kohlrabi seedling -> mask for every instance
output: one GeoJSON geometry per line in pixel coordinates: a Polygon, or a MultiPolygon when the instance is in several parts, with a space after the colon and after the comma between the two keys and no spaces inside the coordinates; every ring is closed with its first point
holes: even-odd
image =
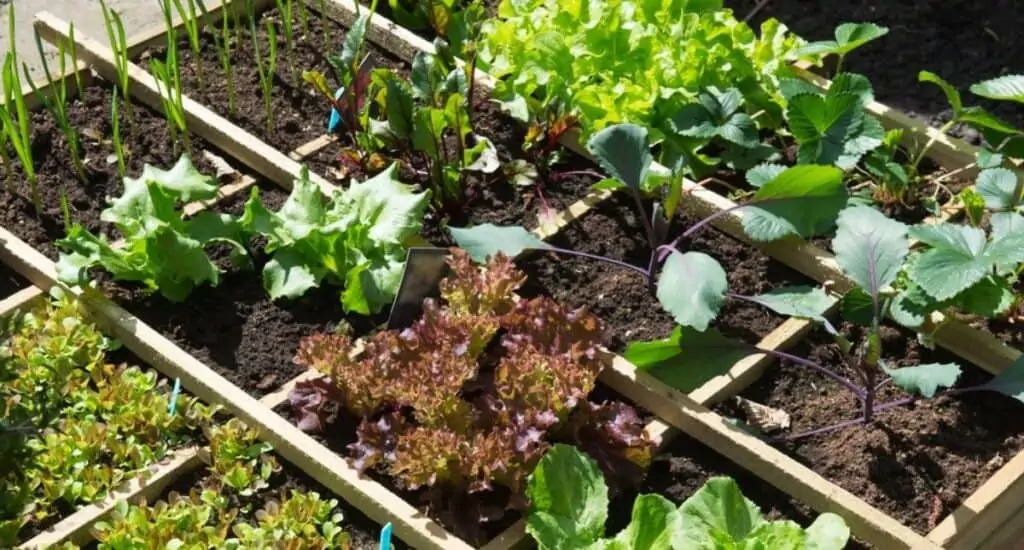
{"type": "Polygon", "coordinates": [[[707,328],[727,298],[744,299],[728,292],[726,273],[717,260],[702,252],[679,250],[680,244],[716,220],[740,208],[745,209],[742,227],[753,241],[768,242],[792,235],[807,237],[824,233],[832,228],[839,212],[847,203],[848,197],[841,170],[833,166],[803,165],[788,168],[774,165],[760,166],[747,177],[758,190],[748,202],[714,214],[694,224],[669,241],[670,219],[664,215],[667,201],[657,201],[650,207],[642,190],[649,187],[644,180],[665,176],[652,173],[653,163],[645,128],[631,124],[618,124],[594,134],[587,147],[608,174],[625,186],[639,212],[650,249],[649,258],[645,265],[635,265],[616,259],[551,246],[519,226],[503,227],[487,224],[469,228],[450,228],[457,243],[479,261],[500,252],[513,256],[530,249],[575,256],[606,262],[642,275],[663,307],[680,325],[701,331],[707,328]]]}

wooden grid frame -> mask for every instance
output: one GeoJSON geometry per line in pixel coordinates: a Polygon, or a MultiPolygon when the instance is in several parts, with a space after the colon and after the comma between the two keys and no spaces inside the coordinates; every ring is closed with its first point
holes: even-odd
{"type": "MultiPolygon", "coordinates": [[[[769,446],[727,425],[719,416],[703,407],[739,392],[757,378],[772,358],[759,352],[740,360],[727,375],[719,376],[687,396],[668,388],[620,358],[608,354],[609,367],[602,380],[664,419],[647,427],[653,435],[670,436],[669,427],[681,429],[793,496],[820,511],[835,511],[843,515],[858,536],[881,547],[947,548],[978,548],[974,542],[1013,535],[991,531],[1013,513],[1024,489],[1020,481],[1024,463],[1020,455],[1008,463],[926,538],[918,535],[769,446]],[[1001,515],[991,512],[1000,501],[1001,515]]],[[[353,476],[346,463],[273,413],[269,407],[242,392],[127,312],[95,293],[78,294],[96,316],[111,325],[127,346],[169,376],[180,376],[187,389],[208,402],[220,403],[252,425],[287,458],[376,520],[395,522],[397,536],[414,546],[429,548],[469,548],[378,484],[353,476]]],[[[285,155],[226,121],[198,103],[184,99],[190,130],[281,186],[289,188],[302,160],[334,141],[329,136],[321,137],[285,155]]],[[[976,353],[979,331],[954,323],[939,333],[939,343],[991,372],[999,372],[1019,354],[986,334],[984,349],[976,353]]],[[[801,243],[796,254],[789,242],[761,247],[772,256],[818,280],[835,280],[839,291],[849,288],[830,255],[801,243]]],[[[0,258],[44,289],[57,284],[52,262],[2,229],[0,239],[7,241],[0,258]]],[[[418,51],[432,51],[431,44],[376,14],[367,38],[409,62],[418,51]]],[[[112,51],[82,35],[76,37],[80,56],[102,77],[112,79],[112,51]]],[[[760,343],[761,348],[784,349],[800,340],[811,327],[805,320],[789,319],[760,343]]],[[[159,110],[159,96],[151,75],[131,64],[130,77],[135,99],[159,110]]],[[[729,207],[730,201],[687,181],[691,207],[705,213],[729,207]]],[[[67,24],[48,14],[39,14],[35,27],[50,41],[67,40],[67,24]]],[[[611,194],[594,192],[559,214],[558,230],[611,194]]],[[[525,534],[522,521],[483,547],[488,549],[509,548],[522,544],[525,534]]],[[[355,19],[354,3],[346,0],[331,0],[327,15],[348,26],[355,19]]],[[[130,52],[137,52],[165,39],[161,28],[131,42],[130,52]]],[[[717,228],[744,241],[739,212],[725,219],[717,228]]],[[[41,289],[33,287],[17,293],[0,305],[39,296],[41,289]]],[[[324,179],[311,175],[326,193],[335,188],[324,179]]],[[[888,122],[902,124],[898,119],[885,119],[890,110],[871,109],[888,122]]],[[[585,154],[576,140],[564,144],[585,154]]],[[[233,191],[242,191],[253,184],[251,178],[233,191]]],[[[480,75],[481,85],[494,84],[486,75],[480,75]]],[[[939,140],[936,151],[945,151],[946,142],[939,140]]],[[[952,140],[949,151],[963,151],[952,140]]],[[[264,398],[286,395],[285,389],[264,398]]],[[[81,62],[77,70],[90,74],[81,62]]],[[[538,236],[549,238],[555,231],[538,236]]]]}

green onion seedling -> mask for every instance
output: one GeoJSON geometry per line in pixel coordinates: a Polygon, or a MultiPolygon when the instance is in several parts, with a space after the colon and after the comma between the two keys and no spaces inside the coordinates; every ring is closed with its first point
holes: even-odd
{"type": "Polygon", "coordinates": [[[38,186],[38,178],[34,165],[31,137],[31,119],[22,94],[22,85],[17,66],[17,53],[15,41],[15,18],[13,4],[9,8],[9,20],[10,46],[4,60],[2,78],[6,101],[0,112],[4,133],[21,161],[31,189],[32,200],[37,214],[42,214],[42,204],[38,186]],[[12,105],[14,110],[11,114],[12,105]]]}
{"type": "Polygon", "coordinates": [[[112,143],[117,160],[119,176],[124,179],[126,173],[126,160],[120,130],[119,110],[118,106],[119,102],[118,93],[115,88],[111,105],[112,143]]]}
{"type": "Polygon", "coordinates": [[[125,114],[132,132],[134,135],[134,127],[133,112],[130,101],[130,83],[128,71],[128,49],[125,31],[122,19],[116,11],[108,8],[104,0],[99,0],[103,13],[105,26],[111,48],[114,54],[114,63],[121,94],[125,101],[125,114]]]}
{"type": "Polygon", "coordinates": [[[190,138],[187,126],[187,121],[183,103],[180,68],[178,55],[176,31],[170,24],[170,9],[165,9],[165,18],[168,23],[168,46],[164,63],[154,58],[150,62],[151,71],[156,78],[163,108],[167,119],[169,130],[176,154],[180,152],[179,141],[184,144],[186,153],[191,153],[190,138]]]}
{"type": "Polygon", "coordinates": [[[231,62],[231,34],[228,16],[225,9],[222,13],[222,19],[221,28],[219,34],[216,32],[211,33],[212,38],[220,59],[223,74],[225,78],[227,89],[229,115],[234,116],[237,112],[233,74],[231,62]]]}
{"type": "Polygon", "coordinates": [[[265,106],[266,130],[268,134],[273,130],[274,124],[273,120],[272,99],[273,80],[276,70],[277,51],[276,44],[276,28],[272,21],[266,20],[266,27],[269,40],[269,49],[268,56],[265,63],[260,51],[255,16],[249,20],[253,50],[259,76],[260,84],[265,106]]]}
{"type": "MultiPolygon", "coordinates": [[[[202,70],[200,37],[201,23],[196,7],[196,0],[186,0],[187,6],[187,11],[181,0],[172,0],[174,4],[175,9],[183,21],[183,25],[195,60],[196,73],[200,94],[205,95],[205,84],[202,70]]],[[[167,20],[169,26],[172,22],[167,20]]]]}
{"type": "Polygon", "coordinates": [[[65,42],[58,42],[59,79],[55,80],[49,68],[43,48],[41,37],[36,32],[35,40],[50,93],[52,97],[40,91],[31,77],[27,64],[22,64],[24,75],[29,82],[35,95],[52,115],[59,128],[65,137],[77,177],[84,182],[86,178],[84,166],[82,159],[80,142],[76,131],[70,121],[67,108],[67,80],[63,77],[66,73],[65,42]]]}
{"type": "MultiPolygon", "coordinates": [[[[293,17],[293,0],[275,0],[279,11],[281,15],[289,68],[292,78],[297,81],[297,77],[294,60],[293,31],[292,23],[293,17]]],[[[274,41],[272,36],[272,43],[274,41]]]]}

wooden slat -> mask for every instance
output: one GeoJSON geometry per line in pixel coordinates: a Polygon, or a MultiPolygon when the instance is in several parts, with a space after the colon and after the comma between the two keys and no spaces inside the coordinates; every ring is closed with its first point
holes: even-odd
{"type": "Polygon", "coordinates": [[[33,286],[29,286],[16,292],[0,301],[0,317],[5,317],[13,313],[27,309],[32,303],[43,295],[43,291],[37,287],[33,286]]]}

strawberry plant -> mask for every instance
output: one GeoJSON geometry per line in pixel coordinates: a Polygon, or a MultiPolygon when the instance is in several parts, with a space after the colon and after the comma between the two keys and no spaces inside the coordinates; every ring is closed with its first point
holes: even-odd
{"type": "Polygon", "coordinates": [[[289,397],[301,428],[308,431],[324,430],[329,402],[338,403],[345,411],[362,419],[357,441],[349,446],[351,463],[361,471],[374,469],[391,476],[403,490],[424,490],[442,517],[466,540],[478,539],[481,523],[501,517],[506,506],[484,507],[483,494],[507,498],[509,506],[520,507],[527,476],[553,440],[570,441],[600,460],[609,477],[618,483],[636,483],[649,461],[654,444],[644,435],[642,422],[632,408],[619,402],[590,403],[586,399],[603,367],[598,348],[600,321],[584,311],[572,311],[544,298],[517,301],[514,291],[526,280],[507,257],[499,255],[480,270],[464,252],[453,249],[449,264],[453,273],[440,284],[443,303],[425,300],[423,316],[406,330],[379,332],[368,340],[360,353],[349,355],[355,344],[344,334],[318,334],[303,339],[295,362],[318,371],[323,377],[299,384],[289,397]],[[502,331],[499,347],[490,343],[502,331]]]}
{"type": "Polygon", "coordinates": [[[431,29],[436,35],[451,43],[456,54],[469,59],[465,54],[467,49],[478,34],[480,25],[486,16],[484,3],[480,0],[388,0],[391,18],[397,23],[411,30],[431,29]]]}
{"type": "Polygon", "coordinates": [[[278,212],[270,212],[259,202],[259,189],[254,187],[238,225],[246,232],[264,235],[267,239],[265,250],[273,255],[262,271],[264,286],[272,298],[295,298],[324,281],[344,285],[341,301],[346,310],[364,314],[376,313],[393,300],[404,268],[406,240],[419,233],[430,192],[417,193],[395,179],[396,165],[364,182],[354,182],[325,203],[320,188],[309,179],[305,167],[285,203],[278,212]]]}
{"type": "Polygon", "coordinates": [[[206,283],[216,286],[220,279],[221,271],[204,249],[211,244],[222,243],[232,246],[231,261],[237,265],[248,265],[249,261],[240,227],[231,217],[206,210],[188,219],[184,218],[180,207],[186,202],[213,198],[218,193],[215,179],[198,173],[187,156],[182,156],[170,171],[146,165],[140,178],[124,177],[124,193],[113,201],[101,214],[101,220],[113,224],[124,237],[126,245],[116,249],[103,235],[97,236],[77,224],[69,229],[66,237],[55,243],[63,249],[56,267],[60,280],[67,284],[78,285],[87,283],[90,269],[99,265],[117,280],[139,282],[174,302],[183,301],[196,286],[206,283]]]}
{"type": "Polygon", "coordinates": [[[44,521],[70,508],[100,500],[123,481],[147,472],[148,466],[163,459],[171,449],[186,443],[213,413],[193,398],[178,394],[177,398],[154,374],[135,367],[107,365],[104,355],[115,346],[92,325],[83,321],[77,303],[67,298],[59,298],[9,322],[0,368],[0,463],[5,467],[0,478],[0,545],[13,547],[23,526],[44,521]],[[176,415],[171,412],[170,401],[175,398],[176,415]]]}
{"type": "Polygon", "coordinates": [[[608,489],[600,470],[594,461],[571,446],[557,444],[547,452],[529,478],[527,493],[531,503],[527,519],[527,530],[540,550],[570,549],[675,549],[700,550],[749,548],[842,550],[848,542],[850,530],[840,516],[830,513],[821,514],[806,530],[791,520],[766,521],[755,504],[744,497],[735,481],[726,477],[710,478],[702,487],[679,506],[658,494],[639,494],[634,503],[631,523],[612,538],[605,538],[605,523],[608,517],[608,489]]]}

